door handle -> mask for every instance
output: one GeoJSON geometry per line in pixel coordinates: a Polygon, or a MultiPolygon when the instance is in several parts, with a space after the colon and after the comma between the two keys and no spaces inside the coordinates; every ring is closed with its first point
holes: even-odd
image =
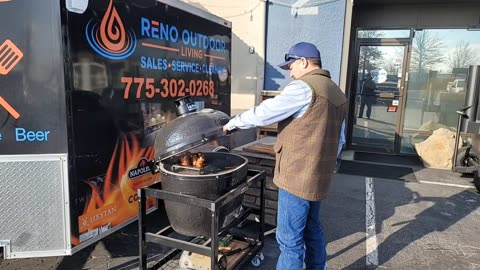
{"type": "Polygon", "coordinates": [[[382,98],[386,98],[393,99],[395,96],[396,95],[392,92],[386,92],[384,93],[379,93],[379,97],[382,98]]]}

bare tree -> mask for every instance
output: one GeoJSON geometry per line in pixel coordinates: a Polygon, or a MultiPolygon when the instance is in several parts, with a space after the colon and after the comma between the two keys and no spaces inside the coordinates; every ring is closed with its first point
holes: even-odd
{"type": "Polygon", "coordinates": [[[362,46],[360,49],[360,55],[359,59],[360,63],[359,64],[359,68],[361,71],[362,77],[365,73],[365,71],[370,71],[376,69],[380,63],[379,62],[382,58],[382,53],[378,48],[378,46],[362,46]]]}
{"type": "Polygon", "coordinates": [[[396,75],[401,69],[403,63],[404,49],[403,47],[392,47],[391,52],[386,55],[389,57],[383,57],[382,61],[381,66],[384,69],[390,74],[396,75]]]}
{"type": "MultiPolygon", "coordinates": [[[[376,69],[378,64],[377,62],[382,59],[382,52],[378,48],[378,46],[360,46],[359,65],[359,73],[361,74],[361,78],[364,78],[366,71],[370,71],[376,69]]],[[[383,37],[383,32],[373,30],[373,31],[363,30],[358,33],[358,37],[364,39],[377,39],[383,37]]]]}
{"type": "Polygon", "coordinates": [[[479,60],[478,54],[474,51],[469,42],[467,41],[461,40],[457,45],[453,52],[450,54],[449,59],[449,65],[452,69],[455,68],[461,68],[468,67],[469,65],[477,63],[479,60]]]}
{"type": "Polygon", "coordinates": [[[442,51],[445,47],[442,42],[438,35],[434,33],[427,30],[415,32],[415,36],[413,44],[411,60],[411,64],[412,68],[420,73],[423,73],[431,69],[436,64],[445,61],[445,57],[442,51]]]}

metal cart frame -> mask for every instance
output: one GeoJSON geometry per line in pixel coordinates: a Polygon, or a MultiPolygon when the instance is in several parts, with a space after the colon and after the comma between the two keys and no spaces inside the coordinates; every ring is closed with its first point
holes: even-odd
{"type": "MultiPolygon", "coordinates": [[[[160,183],[155,184],[138,190],[139,206],[139,217],[138,221],[139,231],[139,269],[147,270],[147,242],[151,242],[162,245],[172,247],[178,250],[185,250],[211,257],[211,269],[218,269],[217,263],[218,255],[218,244],[219,236],[226,234],[229,229],[237,225],[251,214],[258,214],[260,221],[260,231],[258,237],[256,246],[252,247],[247,254],[235,265],[233,269],[244,269],[240,268],[252,260],[263,247],[264,243],[265,219],[265,172],[256,170],[248,169],[247,181],[234,188],[214,201],[200,198],[194,196],[165,191],[160,189],[160,183]],[[209,209],[211,212],[211,238],[202,245],[170,237],[166,235],[173,230],[170,225],[156,233],[147,232],[146,219],[146,197],[154,197],[158,199],[167,200],[209,209]],[[249,207],[237,218],[224,228],[219,228],[219,212],[226,204],[247,191],[249,187],[258,183],[260,181],[260,210],[255,210],[249,207]]],[[[168,262],[174,255],[170,252],[163,260],[156,264],[156,266],[162,264],[162,261],[168,262]]]]}

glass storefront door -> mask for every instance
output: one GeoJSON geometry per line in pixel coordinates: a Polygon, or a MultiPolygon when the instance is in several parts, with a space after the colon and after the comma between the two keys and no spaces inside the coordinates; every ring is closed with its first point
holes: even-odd
{"type": "Polygon", "coordinates": [[[480,65],[480,31],[472,31],[472,29],[425,29],[421,30],[407,29],[380,29],[366,30],[358,29],[357,33],[354,69],[351,74],[350,89],[351,104],[349,134],[349,147],[354,150],[407,154],[416,154],[415,144],[425,141],[436,129],[443,128],[455,131],[458,115],[454,112],[465,105],[465,92],[469,65],[480,65]]]}
{"type": "Polygon", "coordinates": [[[395,44],[364,44],[360,43],[357,48],[357,66],[352,85],[353,95],[355,99],[351,143],[353,149],[381,152],[395,153],[399,152],[402,106],[404,91],[404,68],[407,49],[407,45],[399,43],[395,44]]]}
{"type": "Polygon", "coordinates": [[[401,153],[410,154],[416,154],[415,145],[425,140],[437,129],[444,128],[452,131],[456,130],[458,116],[455,111],[469,104],[465,104],[466,83],[468,76],[469,65],[480,65],[480,32],[466,29],[426,29],[424,30],[416,30],[412,42],[412,49],[408,71],[409,76],[402,134],[401,153]]]}

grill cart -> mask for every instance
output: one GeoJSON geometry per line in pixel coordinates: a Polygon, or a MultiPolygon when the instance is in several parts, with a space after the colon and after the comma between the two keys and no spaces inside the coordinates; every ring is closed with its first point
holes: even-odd
{"type": "Polygon", "coordinates": [[[162,190],[159,183],[139,190],[140,207],[139,216],[139,261],[140,269],[157,269],[162,266],[172,266],[172,269],[243,269],[246,264],[250,263],[259,268],[263,259],[262,249],[264,244],[264,204],[263,202],[260,210],[244,209],[234,220],[223,226],[220,220],[221,213],[229,203],[243,194],[245,190],[259,182],[261,183],[261,197],[264,203],[265,172],[249,170],[246,181],[230,191],[214,200],[209,200],[194,196],[162,190]],[[174,202],[187,206],[194,206],[205,210],[211,213],[211,217],[206,221],[210,226],[209,236],[193,238],[189,241],[181,240],[170,236],[173,231],[172,226],[168,226],[156,233],[148,232],[145,222],[146,214],[145,200],[150,197],[158,198],[165,201],[174,202]],[[239,252],[230,254],[219,251],[221,240],[228,236],[229,230],[248,218],[251,213],[259,216],[258,238],[235,238],[229,246],[231,250],[239,252]],[[174,248],[160,260],[149,264],[147,257],[147,242],[154,243],[174,248]],[[181,259],[177,257],[182,253],[181,259]]]}
{"type": "Polygon", "coordinates": [[[195,152],[196,147],[225,136],[222,127],[230,119],[225,113],[209,109],[197,110],[189,97],[176,100],[179,117],[166,125],[156,133],[155,144],[156,158],[150,163],[152,173],[161,173],[161,182],[139,190],[140,208],[139,215],[140,267],[146,270],[146,242],[149,241],[187,251],[181,257],[179,266],[188,269],[241,269],[245,262],[252,261],[263,246],[265,206],[265,172],[247,170],[247,159],[236,154],[217,152],[195,152]],[[219,238],[227,236],[231,228],[247,218],[253,209],[242,211],[233,219],[225,219],[228,215],[242,209],[243,195],[249,187],[260,182],[261,187],[261,201],[258,239],[235,239],[235,248],[242,256],[229,263],[227,254],[237,255],[219,250],[219,238]],[[157,234],[146,232],[145,222],[147,196],[163,200],[169,221],[171,225],[157,234]],[[207,238],[202,244],[188,241],[182,241],[168,236],[169,228],[185,236],[207,238]],[[204,158],[203,163],[199,164],[201,158],[204,158]]]}

